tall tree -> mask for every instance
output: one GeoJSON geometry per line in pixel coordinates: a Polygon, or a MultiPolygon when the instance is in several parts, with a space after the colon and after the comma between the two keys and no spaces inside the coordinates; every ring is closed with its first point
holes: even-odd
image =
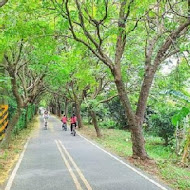
{"type": "Polygon", "coordinates": [[[95,2],[87,1],[80,2],[79,0],[72,1],[66,0],[61,3],[52,0],[53,10],[57,10],[64,20],[71,34],[73,39],[87,47],[97,58],[109,68],[114,78],[115,85],[116,85],[119,97],[125,109],[125,111],[131,131],[133,155],[134,158],[139,157],[143,159],[148,158],[145,148],[145,143],[142,130],[142,125],[150,89],[156,72],[158,69],[160,64],[168,57],[175,52],[171,51],[173,43],[186,33],[190,24],[189,9],[190,4],[189,1],[184,1],[176,5],[175,1],[168,1],[164,2],[160,1],[146,1],[143,5],[141,1],[128,0],[114,1],[111,2],[107,0],[95,2]],[[134,106],[132,105],[125,87],[122,72],[122,66],[125,56],[125,52],[127,37],[138,28],[145,30],[147,28],[142,26],[141,20],[145,20],[150,29],[158,31],[155,36],[148,32],[148,41],[145,40],[146,46],[145,63],[144,76],[137,104],[136,110],[134,110],[134,106]],[[164,22],[164,32],[158,28],[161,24],[155,26],[154,23],[149,24],[150,14],[157,15],[151,19],[164,22]],[[176,15],[178,19],[170,21],[170,18],[177,14],[174,12],[175,6],[182,7],[182,17],[180,13],[176,15]],[[168,31],[166,27],[167,22],[173,24],[173,29],[168,31]],[[162,41],[158,41],[156,40],[161,37],[162,41]],[[157,43],[160,46],[155,46],[155,40],[157,43]],[[168,13],[172,12],[172,16],[168,13]],[[154,38],[158,35],[156,39],[154,38]]]}

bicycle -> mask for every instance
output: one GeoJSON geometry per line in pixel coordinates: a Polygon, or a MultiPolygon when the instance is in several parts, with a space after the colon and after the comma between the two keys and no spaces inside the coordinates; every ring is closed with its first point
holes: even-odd
{"type": "Polygon", "coordinates": [[[62,130],[68,131],[67,130],[67,125],[68,124],[64,123],[62,125],[62,130]]]}
{"type": "Polygon", "coordinates": [[[73,123],[72,126],[72,132],[73,136],[76,136],[76,124],[73,123]]]}
{"type": "Polygon", "coordinates": [[[44,129],[47,130],[48,123],[46,117],[44,120],[44,129]]]}

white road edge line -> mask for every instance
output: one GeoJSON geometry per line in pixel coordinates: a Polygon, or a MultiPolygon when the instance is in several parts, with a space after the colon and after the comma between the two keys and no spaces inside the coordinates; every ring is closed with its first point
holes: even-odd
{"type": "Polygon", "coordinates": [[[18,168],[19,170],[20,165],[25,153],[27,147],[30,139],[29,137],[25,145],[24,144],[24,148],[20,156],[19,155],[19,160],[18,160],[16,165],[12,172],[10,177],[5,188],[5,190],[10,190],[12,186],[13,181],[16,175],[18,168]]]}
{"type": "Polygon", "coordinates": [[[126,163],[120,159],[113,155],[109,152],[100,147],[89,140],[80,134],[78,133],[79,136],[87,141],[93,145],[107,154],[111,157],[118,161],[122,164],[129,168],[144,178],[152,183],[158,187],[163,190],[169,190],[152,179],[150,179],[150,178],[139,171],[126,163]]]}

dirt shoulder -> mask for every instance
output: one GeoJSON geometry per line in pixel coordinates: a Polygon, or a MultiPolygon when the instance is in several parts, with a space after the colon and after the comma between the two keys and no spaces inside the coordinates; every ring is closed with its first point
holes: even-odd
{"type": "Polygon", "coordinates": [[[28,139],[34,131],[36,131],[39,125],[39,123],[38,116],[35,116],[28,126],[24,129],[20,131],[18,135],[15,135],[11,142],[9,147],[5,149],[0,149],[0,189],[4,189],[3,188],[5,184],[8,179],[10,173],[14,167],[19,158],[19,157],[22,152],[24,148],[24,146],[28,139]]]}

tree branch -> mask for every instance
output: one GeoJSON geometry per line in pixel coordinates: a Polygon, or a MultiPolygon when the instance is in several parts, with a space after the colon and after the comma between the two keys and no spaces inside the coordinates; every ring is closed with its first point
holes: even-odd
{"type": "Polygon", "coordinates": [[[111,60],[106,55],[102,53],[102,50],[101,52],[99,48],[99,52],[100,53],[96,52],[96,50],[83,40],[77,37],[74,31],[74,29],[70,15],[69,7],[68,6],[68,1],[70,0],[66,0],[65,5],[68,19],[70,27],[69,30],[70,30],[72,34],[74,39],[79,42],[86,46],[93,54],[97,57],[112,70],[113,69],[113,65],[111,60]]]}
{"type": "Polygon", "coordinates": [[[4,6],[8,1],[9,0],[1,0],[0,4],[0,8],[4,6]]]}
{"type": "Polygon", "coordinates": [[[113,96],[112,96],[105,100],[100,101],[99,103],[105,103],[110,101],[114,98],[118,96],[118,94],[113,96]]]}
{"type": "Polygon", "coordinates": [[[156,57],[154,61],[154,64],[155,70],[156,68],[160,63],[162,59],[166,53],[166,52],[169,48],[173,42],[174,41],[176,40],[182,31],[190,25],[190,19],[187,19],[187,21],[179,26],[178,28],[169,35],[165,41],[165,42],[161,47],[158,52],[156,57]]]}
{"type": "Polygon", "coordinates": [[[17,65],[20,59],[23,47],[23,40],[22,38],[19,48],[19,50],[16,61],[14,62],[15,66],[17,65]]]}

